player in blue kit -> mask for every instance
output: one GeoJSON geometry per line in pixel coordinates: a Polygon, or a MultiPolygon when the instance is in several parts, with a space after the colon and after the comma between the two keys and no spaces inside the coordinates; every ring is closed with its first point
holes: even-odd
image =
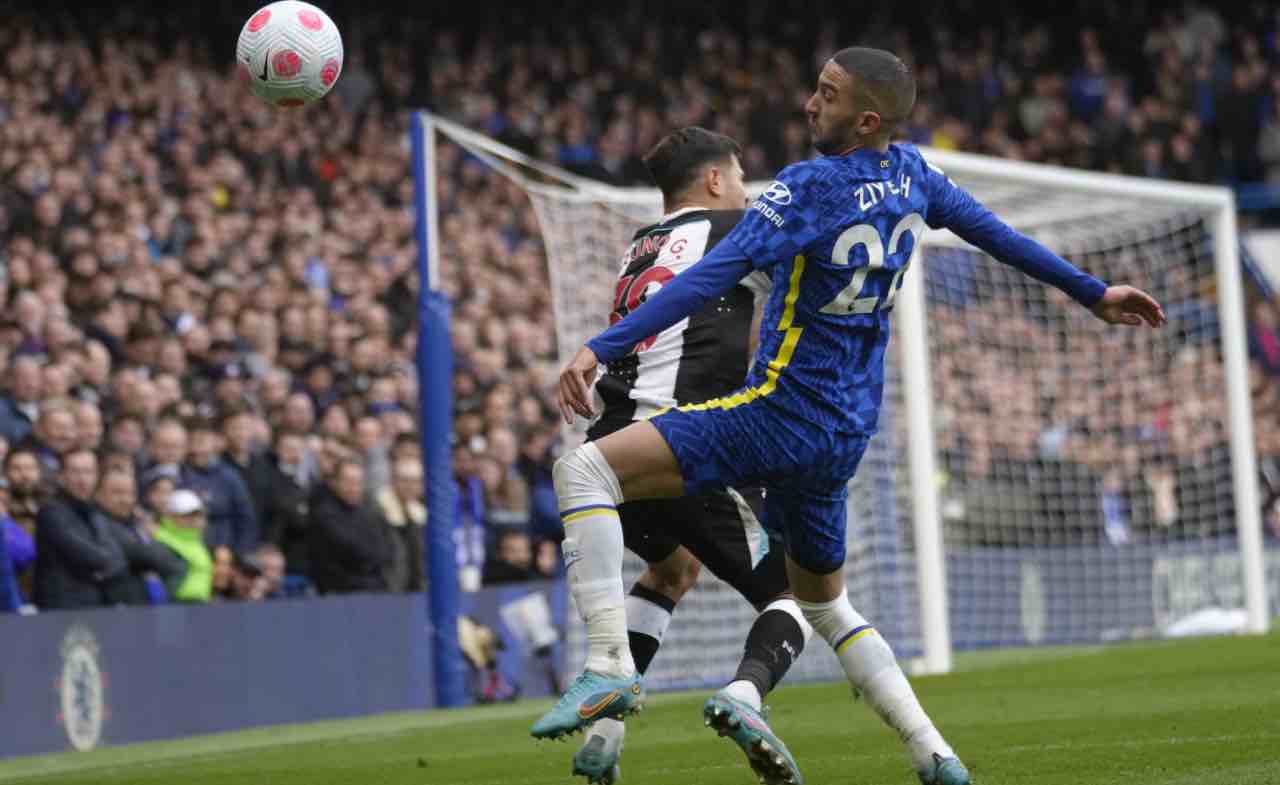
{"type": "MultiPolygon", "coordinates": [[[[970,776],[922,709],[888,646],[848,601],[843,580],[847,486],[878,423],[892,302],[925,227],[946,228],[997,259],[1064,291],[1107,323],[1160,326],[1165,316],[1153,298],[1130,286],[1108,286],[1006,225],[909,146],[888,143],[894,130],[910,113],[915,97],[915,80],[901,59],[883,50],[857,47],[839,51],[827,62],[805,107],[819,158],[786,167],[736,227],[700,261],[584,347],[560,375],[560,402],[564,416],[592,415],[590,389],[598,363],[617,361],[645,339],[699,309],[754,269],[768,270],[774,282],[747,386],[727,397],[672,409],[579,448],[559,460],[553,473],[566,535],[563,547],[570,587],[588,629],[587,667],[556,706],[535,724],[535,735],[557,736],[603,716],[625,715],[643,701],[643,689],[628,653],[621,570],[622,536],[615,507],[625,500],[672,497],[711,488],[762,485],[767,489],[765,525],[783,535],[790,585],[807,621],[833,648],[851,684],[906,743],[919,778],[927,785],[965,785],[970,776]]],[[[708,722],[727,722],[724,705],[712,699],[706,709],[708,722]]]]}

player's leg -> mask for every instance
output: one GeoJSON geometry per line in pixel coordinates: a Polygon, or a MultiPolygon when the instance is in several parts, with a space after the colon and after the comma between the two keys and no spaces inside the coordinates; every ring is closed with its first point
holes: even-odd
{"type": "Polygon", "coordinates": [[[788,590],[784,550],[781,540],[773,541],[760,521],[764,505],[763,492],[758,488],[741,490],[717,490],[663,504],[682,504],[687,510],[678,517],[680,542],[710,571],[741,594],[759,612],[749,632],[734,679],[704,704],[705,724],[736,743],[758,775],[768,783],[802,783],[801,772],[784,744],[772,731],[765,719],[762,700],[778,683],[802,651],[812,631],[788,590]]]}
{"type": "Polygon", "coordinates": [[[886,723],[895,730],[906,745],[916,771],[925,785],[967,785],[970,781],[967,771],[925,713],[888,644],[850,603],[844,581],[846,489],[844,485],[826,492],[794,489],[769,495],[786,508],[787,570],[792,590],[800,607],[816,634],[831,645],[850,683],[886,723]]]}
{"type": "Polygon", "coordinates": [[[554,737],[580,729],[606,716],[621,716],[637,709],[643,700],[643,689],[629,652],[621,576],[622,538],[616,507],[625,499],[665,498],[705,489],[743,486],[787,456],[761,429],[761,422],[777,415],[756,400],[730,398],[715,403],[671,410],[583,446],[557,461],[553,474],[566,535],[564,550],[570,588],[587,627],[588,655],[585,669],[554,708],[536,722],[530,732],[537,738],[554,737]]]}
{"type": "Polygon", "coordinates": [[[537,738],[554,738],[580,729],[604,717],[619,717],[639,709],[644,693],[629,649],[622,578],[623,537],[617,509],[625,498],[639,499],[681,496],[684,486],[673,451],[651,422],[638,422],[599,440],[582,445],[556,462],[553,475],[565,536],[562,546],[570,590],[587,629],[588,652],[584,670],[556,705],[534,724],[530,733],[537,738]]]}
{"type": "Polygon", "coordinates": [[[783,678],[800,655],[813,631],[794,598],[788,595],[778,597],[763,608],[754,621],[744,644],[743,654],[732,681],[724,688],[726,693],[757,710],[761,709],[764,699],[783,678]]]}
{"type": "Polygon", "coordinates": [[[656,655],[675,608],[683,597],[696,583],[702,565],[686,548],[676,547],[670,554],[661,560],[649,562],[645,570],[637,579],[626,599],[629,644],[638,673],[644,674],[656,655]]]}
{"type": "Polygon", "coordinates": [[[623,537],[617,507],[625,500],[681,496],[684,487],[672,451],[651,423],[639,422],[594,442],[586,443],[555,463],[554,479],[565,535],[563,550],[571,590],[589,629],[586,669],[612,677],[630,677],[636,670],[628,651],[621,572],[623,537]]]}
{"type": "Polygon", "coordinates": [[[766,605],[756,618],[748,634],[743,655],[732,682],[710,697],[703,705],[704,724],[733,741],[744,753],[752,769],[765,785],[797,785],[804,781],[797,763],[785,744],[768,723],[763,699],[780,681],[801,653],[812,630],[794,599],[785,595],[766,605]]]}
{"type": "Polygon", "coordinates": [[[764,492],[759,487],[711,491],[685,500],[690,508],[680,540],[705,567],[740,594],[759,612],[748,634],[734,680],[725,688],[729,694],[759,711],[764,698],[783,677],[795,659],[799,657],[812,631],[791,595],[786,571],[784,546],[780,538],[772,538],[762,522],[765,512],[764,492]]]}
{"type": "MultiPolygon", "coordinates": [[[[637,580],[626,600],[629,644],[638,674],[644,675],[656,655],[676,605],[696,582],[701,566],[697,559],[676,541],[660,533],[642,530],[639,525],[652,514],[663,514],[662,508],[679,500],[631,502],[621,508],[627,547],[647,562],[646,570],[637,580]]],[[[621,719],[604,718],[592,725],[582,746],[574,756],[572,774],[585,776],[588,782],[609,785],[619,777],[618,765],[625,735],[625,724],[621,719]]]]}

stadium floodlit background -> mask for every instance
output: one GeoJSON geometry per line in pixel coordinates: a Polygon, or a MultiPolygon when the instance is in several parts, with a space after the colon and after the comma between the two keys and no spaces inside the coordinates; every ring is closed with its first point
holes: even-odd
{"type": "MultiPolygon", "coordinates": [[[[696,123],[739,138],[752,180],[811,155],[801,106],[825,57],[851,41],[891,48],[916,66],[921,98],[903,136],[921,145],[1098,171],[1230,186],[1239,204],[1256,452],[1267,552],[1280,544],[1280,320],[1272,295],[1280,252],[1280,12],[1266,4],[1079,3],[1046,9],[1011,3],[914,3],[862,9],[829,2],[588,4],[480,9],[323,2],[344,36],[347,62],[331,96],[292,114],[264,106],[234,79],[233,44],[254,3],[0,3],[0,332],[3,549],[1,553],[0,660],[0,757],[432,706],[426,634],[423,476],[414,354],[419,316],[410,110],[421,107],[561,169],[614,186],[648,185],[639,157],[669,129],[696,123]],[[62,506],[63,456],[80,447],[98,452],[103,487],[92,541],[71,544],[34,526],[41,508],[62,506]],[[197,489],[211,512],[204,546],[167,521],[166,498],[178,487],[197,489]],[[113,513],[105,477],[129,474],[137,493],[136,511],[113,513]],[[354,468],[360,503],[345,502],[341,466],[354,468]]],[[[1230,537],[1235,524],[1212,264],[1160,277],[1173,323],[1168,341],[1150,352],[1089,337],[1069,347],[1078,364],[1049,373],[1033,359],[1071,344],[1056,301],[1026,294],[1024,318],[1003,320],[932,288],[946,541],[991,550],[1026,547],[1107,553],[1101,591],[1127,592],[1133,549],[1230,537]],[[1133,389],[1072,389],[1069,384],[1128,371],[1133,389]],[[975,383],[975,367],[1010,370],[997,387],[975,383]]],[[[521,185],[459,144],[437,146],[439,287],[451,301],[454,560],[466,612],[459,693],[467,703],[495,703],[552,690],[568,635],[551,467],[564,438],[550,399],[559,364],[544,226],[521,185]]],[[[1274,637],[1232,647],[1222,642],[1158,645],[1109,657],[1085,646],[1056,652],[1071,662],[961,661],[983,670],[922,683],[944,729],[983,716],[958,736],[996,782],[1015,783],[1020,753],[1131,762],[1072,781],[1118,782],[1139,772],[1221,770],[1224,783],[1275,782],[1262,751],[1280,738],[1255,701],[1276,691],[1274,637]],[[1018,727],[992,726],[990,717],[1021,713],[1018,727]]],[[[188,747],[103,749],[88,764],[32,758],[1,774],[88,781],[156,782],[206,756],[209,783],[273,772],[268,782],[360,781],[549,782],[567,780],[567,755],[532,751],[521,728],[537,707],[513,707],[209,739],[188,747]],[[305,769],[275,744],[311,745],[315,768],[305,769]],[[485,761],[510,751],[526,778],[485,761]]],[[[628,742],[629,764],[655,782],[687,782],[714,755],[706,782],[745,782],[750,773],[696,734],[693,704],[660,697],[656,719],[628,742]],[[689,724],[689,740],[663,727],[689,724]]],[[[837,776],[850,740],[831,733],[856,714],[839,686],[778,692],[802,761],[837,776]]],[[[1192,221],[1166,229],[1169,258],[1197,261],[1205,229],[1192,221]]],[[[891,783],[891,743],[864,724],[850,737],[881,749],[862,769],[891,783]]],[[[1229,548],[1206,548],[1207,562],[1168,562],[1175,571],[1231,569],[1229,548]]],[[[1267,573],[1272,613],[1280,609],[1280,565],[1267,573]]],[[[715,640],[736,659],[736,627],[715,640]]],[[[966,640],[972,647],[1010,641],[998,635],[966,640]]]]}

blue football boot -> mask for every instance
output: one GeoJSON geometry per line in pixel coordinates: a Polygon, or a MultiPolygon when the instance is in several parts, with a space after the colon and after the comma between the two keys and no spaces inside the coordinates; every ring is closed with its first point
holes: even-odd
{"type": "Polygon", "coordinates": [[[589,732],[587,740],[574,756],[572,774],[584,776],[590,785],[612,785],[620,779],[621,775],[618,763],[623,745],[623,738],[619,736],[607,736],[599,733],[597,726],[589,732]]]}
{"type": "Polygon", "coordinates": [[[721,690],[705,702],[703,712],[705,725],[714,729],[722,736],[729,736],[744,752],[752,769],[765,785],[801,785],[804,781],[797,765],[785,745],[770,729],[763,716],[749,705],[730,696],[726,690],[721,690]]]}
{"type": "Polygon", "coordinates": [[[918,773],[922,785],[971,785],[971,779],[969,773],[959,759],[955,757],[944,757],[934,752],[932,770],[918,773]]]}
{"type": "Polygon", "coordinates": [[[558,739],[566,734],[576,732],[605,717],[620,719],[641,709],[645,695],[639,674],[624,678],[610,677],[591,671],[584,671],[572,684],[556,704],[531,726],[531,735],[536,738],[558,739]]]}

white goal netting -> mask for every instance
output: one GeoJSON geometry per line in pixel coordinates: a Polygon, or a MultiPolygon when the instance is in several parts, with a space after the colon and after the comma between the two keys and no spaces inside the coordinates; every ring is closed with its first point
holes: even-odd
{"type": "MultiPolygon", "coordinates": [[[[1164,304],[1170,324],[1162,330],[1107,327],[1056,291],[996,262],[946,232],[929,232],[909,275],[922,276],[937,474],[932,488],[913,487],[905,449],[913,433],[900,380],[901,340],[890,354],[881,426],[851,487],[846,578],[852,600],[903,656],[914,657],[922,650],[921,583],[944,577],[918,574],[913,534],[913,498],[935,492],[941,518],[950,639],[953,649],[1080,643],[1244,628],[1245,562],[1238,544],[1229,409],[1215,265],[1214,205],[1077,189],[1049,173],[1034,183],[983,170],[977,158],[958,156],[967,163],[947,173],[1007,221],[1098,276],[1146,288],[1164,304]]],[[[547,251],[559,353],[564,360],[607,324],[619,257],[636,228],[659,217],[662,203],[657,191],[613,188],[565,175],[550,181],[469,137],[449,130],[447,135],[517,181],[532,200],[547,251]]],[[[731,677],[754,612],[736,593],[704,571],[698,586],[681,605],[647,681],[654,688],[708,685],[731,677]]],[[[790,679],[836,678],[840,671],[826,647],[816,642],[795,667],[790,679]]],[[[573,613],[568,668],[577,667],[585,645],[573,613]]],[[[625,575],[632,580],[643,566],[629,555],[625,575]]],[[[1280,553],[1267,556],[1280,574],[1280,553]]]]}
{"type": "Polygon", "coordinates": [[[1004,183],[957,171],[953,176],[1009,222],[1103,279],[1134,284],[1152,293],[1165,307],[1170,324],[1163,330],[1106,327],[1064,296],[960,243],[947,233],[936,233],[924,255],[934,426],[950,598],[952,641],[956,648],[1100,641],[1213,630],[1243,611],[1241,560],[1237,544],[1224,352],[1209,209],[1004,183]]]}

